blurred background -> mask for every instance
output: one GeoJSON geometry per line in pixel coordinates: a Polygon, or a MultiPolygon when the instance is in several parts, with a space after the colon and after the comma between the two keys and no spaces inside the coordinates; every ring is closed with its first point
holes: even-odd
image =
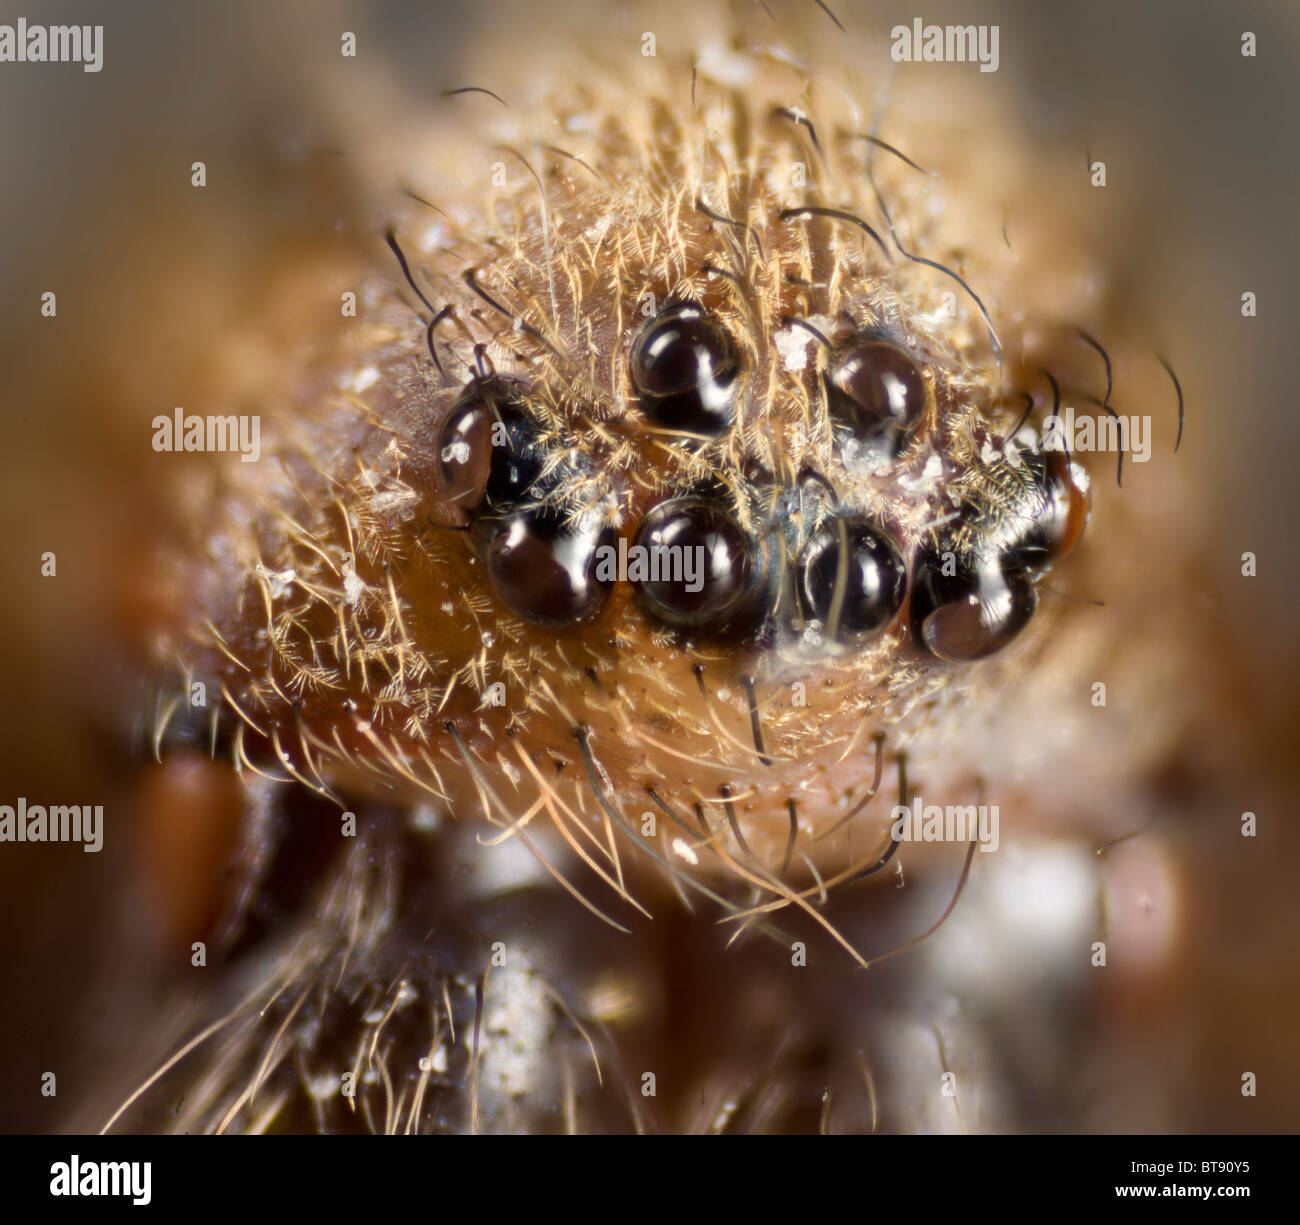
{"type": "MultiPolygon", "coordinates": [[[[339,32],[352,29],[414,105],[470,80],[503,90],[537,52],[521,12],[501,4],[161,3],[40,3],[0,5],[0,22],[104,24],[104,69],[88,74],[75,65],[0,64],[0,364],[3,392],[0,475],[6,530],[0,537],[0,802],[45,796],[121,809],[129,804],[131,736],[140,694],[121,646],[122,614],[147,582],[135,567],[166,506],[141,475],[141,436],[154,413],[194,399],[181,391],[197,363],[227,360],[203,345],[257,298],[260,271],[280,245],[327,233],[349,202],[347,174],[318,176],[313,159],[334,154],[329,116],[349,104],[339,32]],[[207,162],[209,190],[190,190],[189,164],[207,162]],[[57,554],[57,578],[41,578],[41,553],[57,554]],[[40,316],[44,292],[57,293],[57,317],[40,316]]],[[[1186,701],[1219,702],[1225,669],[1235,687],[1232,705],[1204,711],[1204,759],[1222,788],[1209,807],[1192,795],[1178,847],[1186,887],[1176,959],[1152,998],[1135,1000],[1127,1033],[1150,1023],[1128,1095],[1097,1116],[1116,1129],[1152,1119],[1190,1131],[1295,1129],[1300,1121],[1300,1058],[1292,1036],[1300,1003],[1300,835],[1294,822],[1297,648],[1293,512],[1300,372],[1290,306],[1300,275],[1294,220],[1300,210],[1300,10],[1286,0],[1225,3],[1152,2],[852,4],[831,0],[845,26],[885,34],[895,23],[997,23],[1002,31],[996,87],[1011,92],[1030,139],[1107,160],[1108,185],[1085,222],[1106,266],[1180,373],[1189,406],[1184,452],[1213,514],[1196,548],[1205,580],[1167,613],[1171,630],[1189,615],[1214,620],[1222,654],[1205,665],[1216,685],[1185,676],[1186,701]],[[1238,815],[1256,811],[1261,834],[1243,854],[1238,815]],[[1239,1071],[1259,1074],[1259,1097],[1241,1098],[1239,1071]],[[1259,577],[1240,579],[1240,554],[1257,553],[1259,577]],[[1241,293],[1256,294],[1258,317],[1242,319],[1241,293]],[[1243,31],[1257,35],[1257,56],[1240,55],[1243,31]],[[1143,1051],[1164,1063],[1143,1082],[1143,1051]],[[1164,1100],[1153,1116],[1139,1100],[1154,1093],[1164,1100]]],[[[0,844],[0,1130],[54,1131],[112,1056],[115,1021],[139,1011],[112,986],[133,974],[150,991],[149,939],[130,934],[130,847],[113,836],[102,851],[0,844]],[[40,1073],[59,1070],[59,1097],[40,1096],[40,1073]]],[[[548,38],[590,37],[595,1],[533,8],[548,38]]],[[[839,36],[811,3],[800,20],[839,36]]]]}

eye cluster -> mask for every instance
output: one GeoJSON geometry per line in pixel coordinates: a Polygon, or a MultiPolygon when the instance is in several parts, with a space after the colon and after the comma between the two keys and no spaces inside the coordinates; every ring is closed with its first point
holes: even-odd
{"type": "MultiPolygon", "coordinates": [[[[955,508],[926,533],[908,560],[900,531],[867,506],[841,505],[830,481],[801,479],[802,494],[739,507],[721,481],[699,482],[672,492],[644,511],[632,540],[622,540],[595,509],[575,516],[558,509],[581,450],[553,443],[532,412],[525,384],[496,375],[469,383],[441,428],[439,458],[444,497],[465,512],[497,596],[526,621],[558,627],[589,622],[601,614],[617,581],[627,580],[642,613],[656,626],[687,639],[767,639],[779,619],[792,633],[815,621],[823,644],[856,650],[903,615],[916,647],[942,660],[979,660],[1006,645],[1028,624],[1037,607],[1036,581],[1078,540],[1087,517],[1087,497],[1073,481],[1068,456],[1046,450],[1030,430],[1010,454],[968,470],[948,492],[955,508]]],[[[668,304],[634,335],[628,357],[629,382],[643,426],[690,452],[728,436],[741,418],[746,371],[741,349],[717,317],[696,302],[668,304]]],[[[838,456],[866,454],[877,473],[914,454],[937,412],[930,378],[911,352],[881,333],[866,330],[825,348],[819,380],[838,456]]]]}

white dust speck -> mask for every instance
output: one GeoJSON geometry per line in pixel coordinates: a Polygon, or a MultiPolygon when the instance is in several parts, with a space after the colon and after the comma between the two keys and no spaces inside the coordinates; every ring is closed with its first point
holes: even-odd
{"type": "Polygon", "coordinates": [[[672,840],[671,847],[672,851],[681,858],[693,866],[698,865],[698,858],[689,844],[683,839],[679,837],[672,840]]]}
{"type": "Polygon", "coordinates": [[[731,88],[743,89],[752,82],[754,71],[754,61],[748,56],[734,51],[718,43],[708,43],[701,50],[697,59],[697,68],[701,74],[731,88]]]}
{"type": "Polygon", "coordinates": [[[359,393],[367,390],[380,380],[380,371],[373,365],[367,365],[356,372],[350,381],[349,386],[352,391],[359,393]]]}
{"type": "Polygon", "coordinates": [[[317,1101],[327,1101],[340,1092],[341,1078],[327,1073],[309,1078],[306,1082],[305,1086],[310,1096],[317,1101]]]}
{"type": "Polygon", "coordinates": [[[296,577],[296,571],[291,568],[277,573],[267,570],[259,565],[258,573],[267,580],[271,600],[283,599],[296,577]]]}
{"type": "Polygon", "coordinates": [[[938,452],[931,452],[922,471],[916,478],[899,477],[898,483],[901,487],[910,492],[920,492],[942,476],[943,472],[943,462],[938,452]]]}
{"type": "Polygon", "coordinates": [[[806,369],[808,360],[808,346],[812,339],[811,334],[800,328],[788,327],[775,332],[774,341],[778,352],[781,356],[784,368],[791,373],[797,373],[806,369]]]}
{"type": "Polygon", "coordinates": [[[402,488],[388,490],[377,493],[370,499],[371,508],[379,516],[404,520],[411,517],[415,506],[419,501],[419,496],[413,490],[402,488]]]}
{"type": "Polygon", "coordinates": [[[426,833],[435,832],[442,824],[442,813],[431,804],[419,804],[412,809],[408,819],[410,827],[417,832],[426,833]]]}
{"type": "Polygon", "coordinates": [[[591,242],[600,242],[604,238],[614,220],[612,214],[606,213],[601,216],[594,226],[590,227],[584,232],[584,236],[591,242]]]}
{"type": "Polygon", "coordinates": [[[422,251],[427,254],[440,249],[443,245],[447,232],[445,224],[441,222],[436,222],[427,229],[417,240],[417,244],[422,251]]]}
{"type": "Polygon", "coordinates": [[[421,1057],[419,1061],[419,1069],[423,1072],[445,1073],[448,1065],[447,1047],[440,1043],[433,1053],[431,1057],[427,1056],[421,1057]]]}

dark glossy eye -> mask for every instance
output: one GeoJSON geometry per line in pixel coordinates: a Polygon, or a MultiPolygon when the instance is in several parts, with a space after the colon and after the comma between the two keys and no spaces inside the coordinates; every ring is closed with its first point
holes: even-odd
{"type": "Polygon", "coordinates": [[[444,423],[439,440],[439,471],[442,479],[444,494],[450,501],[460,503],[467,509],[477,506],[481,500],[488,478],[492,459],[491,438],[493,417],[489,409],[476,399],[455,408],[444,423]]]}
{"type": "Polygon", "coordinates": [[[1032,619],[1038,600],[1030,575],[1016,566],[1008,566],[993,557],[970,559],[929,547],[919,554],[914,572],[910,611],[911,626],[916,641],[936,657],[955,662],[975,660],[991,655],[1010,643],[1032,619]]]}
{"type": "Polygon", "coordinates": [[[839,641],[863,640],[879,631],[895,616],[903,602],[906,589],[906,569],[891,541],[879,530],[860,518],[842,517],[818,532],[808,543],[799,562],[799,581],[805,612],[823,622],[839,641]]]}
{"type": "Polygon", "coordinates": [[[733,421],[740,363],[734,344],[723,328],[702,308],[692,304],[680,304],[664,309],[634,342],[631,360],[631,380],[644,414],[652,424],[674,431],[711,437],[723,434],[733,421]]]}
{"type": "Polygon", "coordinates": [[[835,355],[826,378],[829,407],[832,417],[849,428],[858,441],[879,450],[884,457],[893,458],[904,450],[914,435],[924,415],[928,401],[928,386],[918,366],[907,352],[884,339],[868,337],[855,340],[835,355]]]}
{"type": "Polygon", "coordinates": [[[544,457],[532,441],[532,423],[518,409],[507,407],[502,409],[498,420],[493,423],[490,468],[485,488],[485,498],[488,505],[497,512],[508,512],[527,499],[538,500],[546,493],[539,482],[544,466],[544,457]]]}
{"type": "Polygon", "coordinates": [[[1022,455],[1022,461],[1031,473],[1040,496],[1033,508],[1030,522],[1021,524],[1015,539],[1004,545],[1004,561],[1035,573],[1040,572],[1066,556],[1078,542],[1086,526],[1090,511],[1090,496],[1085,479],[1077,481],[1066,452],[1058,450],[1041,450],[1022,455]]]}
{"type": "Polygon", "coordinates": [[[653,509],[643,521],[628,556],[627,575],[647,612],[672,625],[716,632],[726,627],[729,621],[750,613],[756,572],[755,543],[723,507],[701,498],[682,498],[666,502],[653,509]]]}
{"type": "Polygon", "coordinates": [[[537,624],[558,627],[589,621],[601,613],[614,583],[598,574],[603,549],[615,550],[617,537],[612,528],[569,531],[555,516],[541,511],[525,511],[508,516],[494,529],[487,546],[487,569],[499,597],[523,619],[537,624]]]}
{"type": "Polygon", "coordinates": [[[510,510],[529,497],[539,498],[544,491],[535,487],[544,467],[542,455],[534,442],[535,424],[524,409],[521,390],[503,379],[495,378],[471,385],[444,422],[439,438],[439,468],[445,495],[468,512],[476,511],[485,502],[499,514],[510,510]]]}

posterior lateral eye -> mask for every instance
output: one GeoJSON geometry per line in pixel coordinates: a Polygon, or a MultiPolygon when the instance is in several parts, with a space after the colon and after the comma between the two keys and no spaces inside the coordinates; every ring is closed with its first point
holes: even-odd
{"type": "Polygon", "coordinates": [[[485,507],[497,513],[508,513],[531,494],[544,466],[544,458],[534,442],[535,426],[524,406],[522,389],[499,377],[472,382],[450,412],[439,433],[438,462],[444,496],[473,515],[485,507]]]}

